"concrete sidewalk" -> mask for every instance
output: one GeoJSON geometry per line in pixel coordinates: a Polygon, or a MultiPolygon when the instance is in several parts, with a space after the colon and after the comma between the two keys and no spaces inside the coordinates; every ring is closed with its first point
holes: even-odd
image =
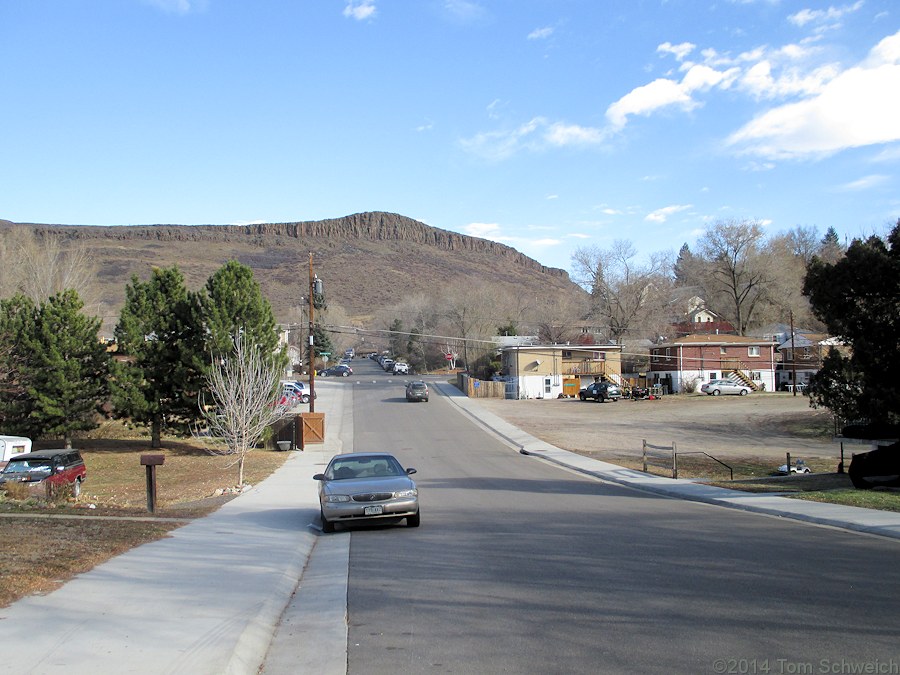
{"type": "Polygon", "coordinates": [[[564,450],[531,436],[480,406],[477,399],[469,399],[451,385],[437,381],[433,386],[449,397],[467,415],[481,425],[497,434],[521,452],[601,479],[671,497],[697,501],[861,532],[900,539],[900,513],[814,502],[805,500],[715,487],[688,480],[674,480],[624,468],[564,450]]]}
{"type": "Polygon", "coordinates": [[[315,412],[325,412],[326,442],[292,454],[283,466],[269,478],[211,514],[172,532],[170,537],[137,547],[75,578],[48,595],[27,597],[0,611],[1,673],[192,673],[257,673],[263,662],[273,634],[317,540],[318,512],[317,486],[311,475],[321,471],[331,456],[342,451],[340,433],[345,398],[351,388],[319,383],[315,412]]]}
{"type": "MultiPolygon", "coordinates": [[[[129,673],[258,674],[272,643],[266,673],[287,673],[299,662],[296,650],[310,650],[322,645],[321,636],[309,639],[307,617],[296,612],[314,610],[318,624],[331,620],[329,639],[346,642],[346,608],[335,606],[346,597],[346,559],[349,554],[349,534],[319,538],[317,484],[311,479],[335,453],[352,450],[352,388],[328,381],[320,384],[316,410],[325,413],[326,442],[295,453],[272,476],[210,515],[174,531],[170,537],[138,547],[80,575],[49,595],[28,597],[0,611],[0,643],[4,656],[0,663],[0,673],[129,673]],[[336,567],[345,584],[330,595],[321,595],[322,584],[333,585],[336,567]],[[313,597],[300,593],[291,600],[301,578],[313,597]],[[332,606],[334,617],[324,611],[323,602],[332,606]],[[276,631],[283,617],[289,630],[276,631]]],[[[652,476],[594,460],[549,445],[517,429],[445,383],[433,382],[466,416],[505,439],[517,451],[605,480],[677,498],[689,499],[900,539],[900,514],[752,494],[652,476]]],[[[305,663],[315,663],[315,654],[304,653],[305,663]]]]}

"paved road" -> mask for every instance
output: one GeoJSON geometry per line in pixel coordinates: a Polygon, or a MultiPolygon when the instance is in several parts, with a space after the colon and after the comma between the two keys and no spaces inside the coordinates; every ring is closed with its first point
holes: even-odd
{"type": "Polygon", "coordinates": [[[715,672],[726,662],[771,664],[771,671],[834,662],[900,661],[896,592],[900,585],[896,542],[656,495],[584,476],[527,456],[459,415],[447,398],[434,396],[429,404],[406,404],[401,386],[381,377],[374,383],[363,377],[354,387],[353,414],[355,449],[393,449],[405,464],[415,466],[422,493],[422,527],[416,530],[399,527],[352,530],[349,560],[348,609],[348,672],[357,673],[715,672]]]}
{"type": "Polygon", "coordinates": [[[105,563],[47,595],[30,597],[0,610],[0,673],[259,673],[339,673],[350,672],[693,672],[721,672],[713,658],[734,659],[735,672],[752,665],[760,672],[824,672],[816,659],[842,659],[852,667],[896,662],[899,515],[766,496],[755,497],[643,475],[567,453],[527,436],[466,398],[437,396],[427,404],[403,404],[398,386],[353,380],[322,381],[317,411],[326,413],[326,443],[295,454],[270,478],[209,516],[105,563]],[[313,476],[333,454],[385,437],[398,443],[397,453],[421,470],[423,526],[320,535],[313,476]],[[665,497],[675,495],[884,534],[878,537],[665,497]]]}

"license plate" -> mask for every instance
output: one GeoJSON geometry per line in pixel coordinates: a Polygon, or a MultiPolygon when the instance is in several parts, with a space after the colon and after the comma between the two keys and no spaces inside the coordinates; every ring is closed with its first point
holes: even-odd
{"type": "Polygon", "coordinates": [[[383,515],[383,506],[379,505],[377,506],[369,506],[364,508],[364,515],[368,516],[375,515],[383,515]]]}

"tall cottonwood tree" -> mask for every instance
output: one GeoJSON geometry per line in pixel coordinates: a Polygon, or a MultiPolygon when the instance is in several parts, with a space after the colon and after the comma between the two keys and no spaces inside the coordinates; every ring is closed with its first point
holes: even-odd
{"type": "Polygon", "coordinates": [[[745,335],[758,310],[768,302],[773,270],[771,258],[765,254],[762,226],[756,221],[748,220],[717,221],[699,240],[700,253],[705,263],[701,276],[707,304],[733,324],[739,335],[745,335]]]}
{"type": "Polygon", "coordinates": [[[197,417],[196,397],[204,382],[204,374],[207,364],[202,323],[197,320],[196,303],[187,289],[183,275],[177,267],[154,269],[149,280],[142,282],[135,275],[126,289],[126,298],[115,332],[116,339],[121,358],[113,363],[111,389],[116,414],[150,426],[152,447],[160,448],[162,428],[169,426],[184,432],[197,417]]]}
{"type": "Polygon", "coordinates": [[[649,325],[666,305],[670,285],[671,263],[665,253],[654,253],[644,263],[637,261],[637,252],[632,243],[626,240],[616,240],[609,249],[602,249],[596,246],[576,249],[572,256],[576,280],[591,294],[591,313],[607,328],[610,340],[620,343],[628,337],[637,337],[649,331],[649,325]]]}

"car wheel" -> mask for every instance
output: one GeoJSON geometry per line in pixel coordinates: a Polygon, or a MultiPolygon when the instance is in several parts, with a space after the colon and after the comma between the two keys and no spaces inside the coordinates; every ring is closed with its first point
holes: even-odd
{"type": "Polygon", "coordinates": [[[427,403],[429,399],[427,398],[425,398],[424,401],[425,402],[427,403]]]}
{"type": "Polygon", "coordinates": [[[343,377],[348,377],[350,373],[344,372],[342,374],[343,377]]]}
{"type": "Polygon", "coordinates": [[[310,400],[310,397],[307,395],[303,396],[301,396],[301,403],[306,404],[308,404],[310,400]]]}
{"type": "Polygon", "coordinates": [[[718,396],[720,395],[720,391],[719,389],[715,389],[710,393],[714,396],[718,396]]]}
{"type": "Polygon", "coordinates": [[[407,527],[419,527],[420,523],[420,513],[418,510],[415,515],[407,517],[407,527]]]}
{"type": "Polygon", "coordinates": [[[73,497],[78,498],[81,493],[81,479],[76,479],[72,485],[72,491],[73,497]]]}
{"type": "Polygon", "coordinates": [[[741,389],[740,391],[740,395],[742,396],[746,396],[748,394],[748,390],[746,389],[741,389]]]}
{"type": "Polygon", "coordinates": [[[323,513],[320,510],[320,514],[322,525],[322,531],[325,533],[333,533],[335,529],[335,525],[331,522],[326,520],[323,513]]]}
{"type": "Polygon", "coordinates": [[[586,401],[586,397],[582,395],[579,395],[579,398],[581,402],[585,402],[586,401]]]}

